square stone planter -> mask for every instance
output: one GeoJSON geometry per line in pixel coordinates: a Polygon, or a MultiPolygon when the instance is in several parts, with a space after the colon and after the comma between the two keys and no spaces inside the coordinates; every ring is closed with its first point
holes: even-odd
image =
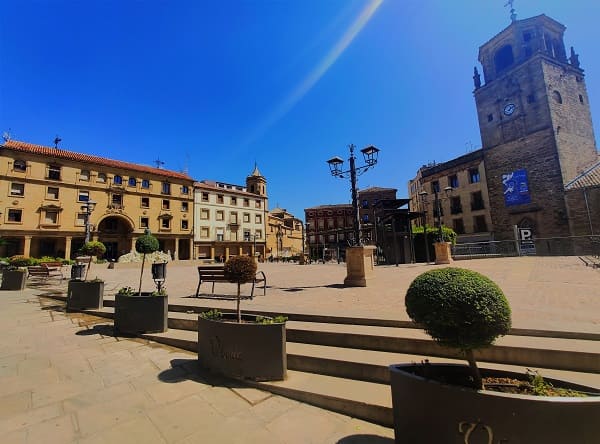
{"type": "Polygon", "coordinates": [[[68,282],[67,299],[67,310],[99,309],[103,308],[103,304],[104,282],[96,281],[86,281],[72,280],[68,282]]]}
{"type": "MultiPolygon", "coordinates": [[[[600,390],[545,378],[553,386],[589,392],[590,397],[548,397],[503,393],[486,390],[476,390],[460,386],[445,384],[421,376],[425,371],[430,378],[437,374],[449,377],[470,372],[467,366],[454,364],[428,364],[426,371],[421,364],[391,365],[390,370],[395,436],[397,443],[425,444],[436,443],[462,444],[467,443],[549,443],[594,443],[598,441],[600,410],[600,390]]],[[[480,369],[483,377],[489,376],[522,379],[522,374],[498,370],[480,369]]]]}
{"type": "Polygon", "coordinates": [[[223,320],[211,320],[198,317],[198,359],[201,367],[226,376],[259,381],[280,380],[285,379],[287,370],[286,339],[285,323],[269,324],[255,324],[256,316],[252,315],[242,315],[243,323],[237,323],[237,313],[223,313],[223,320]]]}
{"type": "Polygon", "coordinates": [[[0,290],[13,290],[11,291],[20,290],[24,290],[27,278],[27,272],[24,270],[5,270],[2,274],[2,282],[0,288],[0,290]]]}
{"type": "Polygon", "coordinates": [[[152,295],[152,293],[142,292],[141,297],[137,294],[131,295],[121,295],[117,294],[115,297],[115,306],[114,327],[117,332],[136,335],[143,333],[149,333],[166,332],[168,329],[168,295],[152,295]]]}

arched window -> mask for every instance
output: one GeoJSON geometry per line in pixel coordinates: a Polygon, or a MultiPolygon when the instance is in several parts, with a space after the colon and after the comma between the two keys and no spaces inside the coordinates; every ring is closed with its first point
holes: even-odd
{"type": "Polygon", "coordinates": [[[561,104],[563,103],[562,97],[560,93],[556,90],[554,90],[552,94],[553,99],[558,103],[561,104]]]}
{"type": "Polygon", "coordinates": [[[106,174],[104,173],[98,173],[96,181],[99,183],[105,183],[106,181],[106,174]]]}
{"type": "Polygon", "coordinates": [[[122,183],[122,176],[118,175],[115,175],[113,179],[113,183],[117,185],[121,185],[122,183]]]}
{"type": "Polygon", "coordinates": [[[513,50],[511,45],[505,45],[497,51],[494,57],[495,66],[496,68],[496,72],[498,73],[506,69],[511,66],[514,62],[513,50]]]}

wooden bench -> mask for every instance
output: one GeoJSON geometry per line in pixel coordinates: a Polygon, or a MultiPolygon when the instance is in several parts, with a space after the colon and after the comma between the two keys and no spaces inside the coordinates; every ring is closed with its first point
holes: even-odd
{"type": "MultiPolygon", "coordinates": [[[[196,297],[200,297],[200,288],[203,283],[208,282],[212,282],[212,294],[214,295],[215,282],[219,282],[232,283],[224,277],[224,264],[219,265],[202,265],[197,267],[199,276],[199,281],[196,292],[196,297]]],[[[266,295],[267,282],[265,274],[261,271],[257,271],[255,278],[252,282],[252,288],[250,298],[253,298],[254,294],[255,285],[259,283],[263,283],[263,295],[266,295]]]]}
{"type": "Polygon", "coordinates": [[[61,282],[65,278],[62,272],[63,263],[58,262],[47,262],[49,263],[44,263],[38,266],[30,266],[27,268],[28,272],[28,278],[35,278],[45,280],[52,277],[60,278],[61,282]]]}

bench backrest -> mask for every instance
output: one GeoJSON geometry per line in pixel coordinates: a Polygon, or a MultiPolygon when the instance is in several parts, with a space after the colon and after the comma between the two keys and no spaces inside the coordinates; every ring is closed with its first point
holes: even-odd
{"type": "Polygon", "coordinates": [[[200,280],[211,280],[226,281],[224,274],[224,265],[204,265],[197,267],[200,280]]]}

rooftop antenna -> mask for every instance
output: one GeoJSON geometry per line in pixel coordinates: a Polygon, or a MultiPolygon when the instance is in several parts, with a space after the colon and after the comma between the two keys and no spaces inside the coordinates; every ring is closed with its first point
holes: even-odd
{"type": "Polygon", "coordinates": [[[513,23],[516,22],[517,17],[516,12],[514,8],[514,0],[508,0],[506,4],[504,5],[505,7],[510,6],[511,9],[510,10],[511,15],[510,16],[511,20],[513,23]]]}
{"type": "Polygon", "coordinates": [[[55,148],[58,149],[58,145],[62,140],[57,134],[54,140],[55,148]]]}
{"type": "Polygon", "coordinates": [[[474,150],[474,146],[471,140],[470,140],[465,143],[466,148],[466,152],[468,153],[473,151],[474,150]]]}
{"type": "Polygon", "coordinates": [[[7,142],[10,140],[11,140],[11,135],[10,131],[11,129],[9,127],[8,131],[5,131],[2,136],[4,141],[7,142]]]}
{"type": "Polygon", "coordinates": [[[156,168],[159,169],[165,164],[165,162],[160,160],[160,158],[158,158],[153,162],[156,164],[156,168]]]}

